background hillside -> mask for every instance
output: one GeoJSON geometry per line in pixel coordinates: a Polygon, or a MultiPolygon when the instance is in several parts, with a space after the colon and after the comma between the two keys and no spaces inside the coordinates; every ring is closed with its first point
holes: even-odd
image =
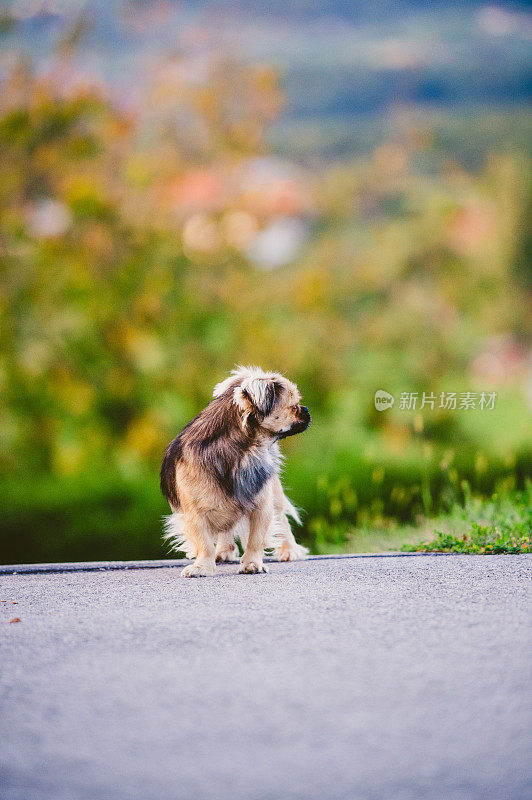
{"type": "Polygon", "coordinates": [[[77,69],[89,80],[103,81],[115,88],[118,102],[130,105],[142,102],[138,93],[165,56],[176,55],[191,59],[192,70],[209,54],[231,55],[244,62],[268,64],[277,70],[285,97],[283,113],[269,134],[277,150],[298,158],[344,156],[370,150],[376,134],[385,137],[389,113],[411,106],[423,109],[448,138],[454,134],[471,159],[475,156],[475,142],[467,148],[467,133],[474,117],[480,120],[487,147],[511,141],[523,146],[530,142],[530,129],[522,118],[517,126],[511,114],[531,98],[530,50],[532,24],[526,3],[434,2],[429,3],[403,2],[339,2],[251,3],[246,1],[190,2],[109,0],[41,1],[2,2],[7,20],[14,19],[5,47],[19,49],[45,62],[70,23],[84,30],[77,49],[77,69]],[[446,112],[451,110],[455,125],[446,112]]]}

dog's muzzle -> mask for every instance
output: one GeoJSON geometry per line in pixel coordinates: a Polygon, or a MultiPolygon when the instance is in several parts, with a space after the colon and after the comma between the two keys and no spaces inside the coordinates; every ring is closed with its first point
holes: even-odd
{"type": "Polygon", "coordinates": [[[306,430],[309,426],[311,421],[311,417],[307,407],[300,406],[299,419],[297,422],[293,423],[288,431],[280,433],[278,437],[280,440],[302,432],[306,430]]]}

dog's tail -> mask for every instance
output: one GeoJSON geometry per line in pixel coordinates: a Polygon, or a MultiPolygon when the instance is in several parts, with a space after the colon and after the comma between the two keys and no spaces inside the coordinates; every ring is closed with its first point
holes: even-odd
{"type": "Polygon", "coordinates": [[[163,539],[168,542],[171,550],[184,552],[187,558],[195,558],[197,554],[195,546],[186,538],[183,518],[183,514],[179,512],[175,512],[163,518],[163,524],[164,530],[163,539]]]}
{"type": "Polygon", "coordinates": [[[284,493],[283,508],[286,515],[292,517],[296,523],[301,527],[302,523],[299,512],[296,508],[287,497],[284,493]]]}

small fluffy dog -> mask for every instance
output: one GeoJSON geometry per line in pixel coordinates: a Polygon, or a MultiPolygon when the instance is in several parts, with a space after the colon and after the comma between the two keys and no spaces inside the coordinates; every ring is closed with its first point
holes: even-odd
{"type": "Polygon", "coordinates": [[[173,546],[196,560],[181,572],[183,577],[213,576],[216,562],[238,559],[239,553],[234,536],[239,538],[244,548],[240,573],[268,572],[262,560],[265,548],[273,547],[280,561],[304,558],[309,551],[296,543],[286,515],[292,516],[300,525],[299,515],[285,495],[279,477],[281,457],[278,440],[306,430],[310,423],[309,409],[300,405],[300,395],[296,386],[278,373],[266,372],[256,367],[237,367],[229,377],[214,388],[213,399],[203,411],[188,424],[166,449],[161,469],[161,489],[173,512],[165,522],[166,536],[173,546]]]}

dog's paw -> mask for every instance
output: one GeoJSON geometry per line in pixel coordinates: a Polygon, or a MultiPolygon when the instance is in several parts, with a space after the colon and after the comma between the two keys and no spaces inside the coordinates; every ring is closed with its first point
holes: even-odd
{"type": "Polygon", "coordinates": [[[216,554],[216,563],[230,562],[239,561],[240,555],[238,548],[236,545],[233,549],[225,550],[221,551],[216,554]]]}
{"type": "Polygon", "coordinates": [[[298,544],[294,545],[288,545],[282,544],[277,551],[277,557],[279,561],[293,561],[306,559],[308,555],[308,548],[298,544]]]}
{"type": "Polygon", "coordinates": [[[181,577],[191,578],[198,577],[210,576],[214,575],[214,565],[208,563],[198,564],[194,563],[187,566],[183,569],[181,573],[181,577]]]}
{"type": "Polygon", "coordinates": [[[262,561],[252,561],[254,560],[243,563],[239,571],[240,574],[249,574],[268,573],[270,568],[264,565],[262,561]]]}

